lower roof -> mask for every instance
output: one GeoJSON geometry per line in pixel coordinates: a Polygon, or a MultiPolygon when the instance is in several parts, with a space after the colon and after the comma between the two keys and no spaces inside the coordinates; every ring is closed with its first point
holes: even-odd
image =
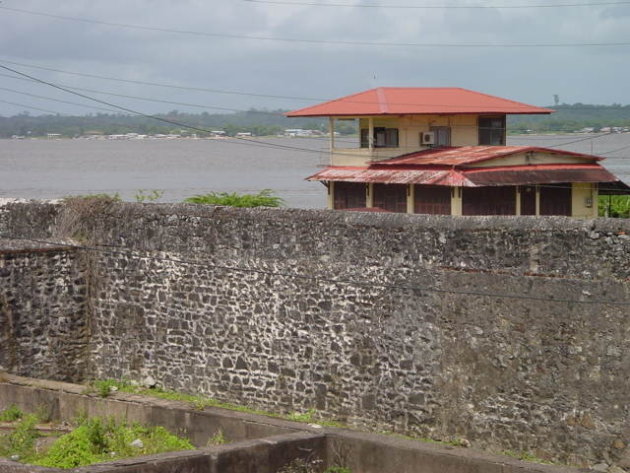
{"type": "Polygon", "coordinates": [[[306,179],[308,180],[397,184],[412,184],[471,187],[548,184],[573,182],[594,183],[616,183],[625,189],[630,189],[614,175],[597,163],[601,158],[594,156],[546,148],[514,146],[465,146],[434,149],[426,150],[372,163],[366,166],[330,166],[306,179]],[[533,152],[551,155],[559,154],[583,158],[578,162],[514,165],[501,165],[501,158],[524,152],[533,152]],[[470,167],[471,164],[490,160],[496,161],[496,166],[470,167]]]}
{"type": "Polygon", "coordinates": [[[390,169],[362,167],[328,167],[306,179],[311,180],[341,182],[352,182],[398,184],[415,184],[445,186],[472,187],[545,184],[575,182],[588,182],[592,183],[611,182],[619,182],[618,178],[602,167],[596,164],[544,165],[513,166],[467,169],[415,169],[407,167],[402,169],[390,169]]]}

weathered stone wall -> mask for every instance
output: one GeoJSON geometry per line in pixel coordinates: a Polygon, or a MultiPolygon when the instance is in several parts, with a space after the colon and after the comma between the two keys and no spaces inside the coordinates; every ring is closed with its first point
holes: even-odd
{"type": "Polygon", "coordinates": [[[44,378],[72,381],[84,378],[87,361],[88,326],[85,272],[81,255],[75,250],[64,248],[35,248],[23,242],[0,240],[0,365],[15,373],[44,378]]]}
{"type": "Polygon", "coordinates": [[[90,362],[95,376],[140,379],[150,375],[169,388],[206,393],[224,399],[290,411],[314,407],[328,416],[350,422],[445,438],[463,437],[480,447],[521,451],[580,464],[598,461],[630,467],[630,431],[626,395],[630,387],[630,221],[557,218],[454,218],[291,210],[244,210],[177,205],[101,205],[98,210],[83,208],[78,216],[56,206],[16,205],[0,216],[0,232],[19,229],[31,238],[78,237],[89,246],[91,325],[90,362]]]}

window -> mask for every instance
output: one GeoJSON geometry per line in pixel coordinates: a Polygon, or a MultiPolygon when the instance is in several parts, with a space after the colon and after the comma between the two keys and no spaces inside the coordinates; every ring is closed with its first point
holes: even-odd
{"type": "MultiPolygon", "coordinates": [[[[395,128],[375,127],[373,139],[375,148],[387,148],[391,147],[395,148],[399,146],[399,130],[395,128]]],[[[361,128],[361,147],[365,148],[369,147],[369,143],[368,138],[369,134],[369,130],[365,128],[361,128]]]]}
{"type": "Polygon", "coordinates": [[[450,127],[444,126],[433,126],[435,127],[430,127],[430,131],[434,133],[434,147],[446,147],[451,145],[451,131],[450,127]]]}
{"type": "Polygon", "coordinates": [[[335,182],[333,190],[334,192],[334,209],[341,210],[339,209],[366,208],[366,184],[362,183],[340,182],[335,182]]]}
{"type": "Polygon", "coordinates": [[[498,116],[494,117],[479,117],[478,125],[479,133],[479,145],[499,145],[497,146],[505,145],[506,125],[505,116],[498,116]]]}
{"type": "Polygon", "coordinates": [[[375,183],[373,187],[374,196],[373,205],[376,207],[392,212],[403,213],[407,212],[407,185],[391,184],[387,184],[375,183]]]}

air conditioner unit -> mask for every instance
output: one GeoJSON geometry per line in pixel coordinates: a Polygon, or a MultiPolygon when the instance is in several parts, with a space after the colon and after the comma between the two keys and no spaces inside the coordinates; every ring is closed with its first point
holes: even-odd
{"type": "Polygon", "coordinates": [[[422,132],[421,135],[421,145],[434,145],[435,143],[435,133],[433,132],[422,132]]]}

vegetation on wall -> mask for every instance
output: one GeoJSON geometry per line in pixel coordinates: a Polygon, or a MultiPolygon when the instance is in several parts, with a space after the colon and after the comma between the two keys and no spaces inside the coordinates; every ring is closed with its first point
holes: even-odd
{"type": "Polygon", "coordinates": [[[236,207],[278,207],[282,205],[283,201],[280,197],[273,195],[273,191],[269,189],[265,189],[255,194],[243,194],[220,192],[222,193],[212,192],[207,194],[190,197],[183,200],[188,203],[218,205],[236,207]]]}
{"type": "Polygon", "coordinates": [[[61,468],[72,468],[112,460],[179,450],[190,450],[196,448],[186,439],[175,436],[162,427],[145,427],[138,424],[128,424],[111,419],[91,418],[82,418],[77,420],[72,431],[60,436],[47,449],[37,448],[38,439],[47,435],[38,431],[39,416],[32,414],[25,414],[13,405],[0,413],[0,419],[11,419],[15,424],[13,430],[4,435],[0,435],[0,457],[6,457],[16,461],[48,467],[61,468]]]}

